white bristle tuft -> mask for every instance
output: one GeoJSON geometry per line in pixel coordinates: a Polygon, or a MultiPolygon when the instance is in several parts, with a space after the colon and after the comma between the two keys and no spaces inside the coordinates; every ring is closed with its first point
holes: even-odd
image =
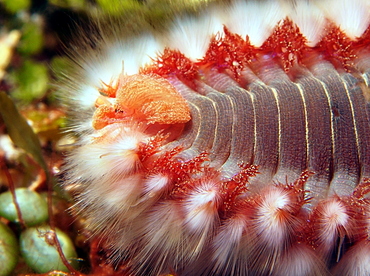
{"type": "MultiPolygon", "coordinates": [[[[176,269],[177,267],[182,265],[187,260],[187,256],[191,250],[189,247],[190,241],[185,238],[183,227],[183,220],[178,203],[171,201],[165,201],[167,202],[162,202],[152,208],[146,219],[144,224],[139,226],[136,233],[142,240],[143,248],[139,250],[136,257],[140,260],[137,264],[150,262],[152,264],[154,269],[151,275],[158,275],[161,273],[165,273],[170,268],[176,269]]],[[[140,271],[147,269],[144,267],[136,268],[140,271]]]]}
{"type": "Polygon", "coordinates": [[[93,122],[93,118],[92,120],[93,113],[91,109],[84,112],[80,112],[76,117],[79,117],[79,120],[75,120],[74,122],[71,122],[71,124],[69,127],[69,129],[74,131],[77,133],[91,133],[93,130],[92,124],[93,122]],[[90,117],[88,117],[88,114],[90,114],[90,117]]]}
{"type": "Polygon", "coordinates": [[[144,191],[147,195],[147,196],[151,197],[158,193],[162,192],[166,187],[169,183],[170,179],[166,176],[162,174],[157,174],[155,175],[149,176],[146,180],[144,184],[144,191]]]}
{"type": "Polygon", "coordinates": [[[289,212],[289,206],[292,202],[288,192],[284,191],[284,190],[277,187],[271,187],[266,191],[256,209],[256,219],[254,220],[256,229],[257,235],[260,235],[261,243],[270,246],[275,249],[280,249],[280,247],[284,246],[287,238],[289,234],[290,222],[285,212],[289,212]]]}
{"type": "Polygon", "coordinates": [[[187,197],[184,202],[185,216],[185,223],[187,227],[191,232],[199,233],[206,233],[214,224],[218,216],[217,210],[217,206],[220,199],[217,183],[214,183],[211,179],[202,183],[193,190],[187,197]]]}
{"type": "Polygon", "coordinates": [[[103,177],[108,179],[111,178],[124,177],[137,171],[139,164],[138,156],[136,152],[140,142],[144,142],[147,138],[141,131],[133,129],[116,124],[112,124],[103,129],[97,135],[93,136],[89,143],[84,144],[75,151],[73,155],[69,157],[70,177],[76,179],[82,178],[88,181],[98,181],[103,177]]]}
{"type": "Polygon", "coordinates": [[[323,12],[316,6],[312,2],[304,1],[297,1],[295,6],[289,15],[290,19],[299,27],[301,33],[306,37],[308,46],[313,47],[319,42],[324,34],[324,29],[326,22],[323,12]]]}
{"type": "Polygon", "coordinates": [[[279,259],[272,275],[277,276],[282,276],[280,275],[289,276],[321,276],[328,275],[328,272],[326,268],[324,263],[320,260],[312,249],[306,245],[301,243],[298,243],[293,245],[285,251],[285,254],[279,259]]]}
{"type": "Polygon", "coordinates": [[[102,69],[107,70],[104,72],[100,72],[102,76],[100,79],[106,83],[109,83],[111,77],[122,71],[127,75],[137,74],[140,68],[147,64],[151,62],[151,58],[155,57],[157,53],[162,51],[163,49],[161,46],[152,35],[147,35],[137,38],[130,38],[114,45],[110,46],[107,55],[107,60],[104,60],[104,64],[102,64],[102,69]]]}
{"type": "Polygon", "coordinates": [[[141,202],[145,202],[146,200],[146,204],[150,204],[155,202],[156,201],[168,192],[169,192],[171,185],[171,179],[167,176],[163,174],[154,174],[156,175],[151,175],[147,177],[143,183],[143,193],[141,198],[141,202]]]}
{"type": "MultiPolygon", "coordinates": [[[[245,265],[245,261],[251,253],[242,246],[242,239],[252,240],[252,232],[247,227],[247,218],[243,215],[237,214],[231,218],[223,225],[221,227],[220,231],[213,241],[214,252],[212,257],[214,261],[214,266],[213,271],[218,274],[224,271],[226,272],[221,275],[243,275],[243,271],[247,272],[247,266],[245,265]]],[[[248,241],[243,243],[249,244],[248,241]]]]}
{"type": "Polygon", "coordinates": [[[257,47],[261,46],[265,40],[269,37],[277,23],[286,16],[286,12],[279,7],[281,7],[277,1],[250,1],[246,2],[238,1],[228,8],[229,10],[225,15],[225,24],[231,32],[239,33],[244,39],[248,34],[251,44],[257,47]]]}
{"type": "Polygon", "coordinates": [[[314,210],[315,215],[318,217],[316,238],[317,238],[317,245],[320,253],[326,256],[331,253],[335,246],[338,238],[344,239],[344,236],[349,233],[350,219],[347,208],[340,200],[336,199],[332,199],[323,203],[316,207],[316,210],[314,210]]]}
{"type": "Polygon", "coordinates": [[[344,31],[348,37],[354,40],[359,37],[364,33],[370,22],[370,6],[369,1],[365,0],[327,0],[325,1],[316,1],[317,3],[325,13],[328,19],[332,21],[344,31]]]}
{"type": "Polygon", "coordinates": [[[220,200],[220,195],[217,181],[213,180],[202,181],[189,195],[186,195],[183,206],[185,215],[184,224],[185,228],[189,231],[189,235],[193,241],[194,246],[189,256],[191,258],[197,257],[202,251],[205,245],[213,235],[215,228],[219,224],[218,207],[220,200]]]}
{"type": "MultiPolygon", "coordinates": [[[[109,181],[101,183],[101,189],[96,189],[96,197],[103,197],[107,200],[104,200],[104,205],[109,208],[114,208],[121,211],[122,214],[130,207],[136,204],[139,197],[142,191],[142,174],[135,174],[129,176],[125,178],[118,178],[114,179],[110,178],[109,181]]],[[[104,181],[104,179],[101,180],[104,181]]]]}
{"type": "Polygon", "coordinates": [[[164,40],[165,46],[170,48],[179,50],[189,58],[194,61],[196,61],[204,56],[208,48],[212,36],[222,31],[223,27],[221,22],[216,18],[206,14],[202,16],[197,18],[191,17],[186,17],[175,21],[169,34],[164,40]]]}
{"type": "Polygon", "coordinates": [[[369,240],[364,240],[359,242],[355,245],[344,255],[340,261],[336,266],[333,271],[332,275],[337,276],[365,276],[370,275],[370,245],[369,240]]]}
{"type": "Polygon", "coordinates": [[[64,97],[73,105],[83,110],[90,110],[94,108],[96,100],[100,95],[98,89],[102,87],[103,83],[110,85],[114,84],[114,82],[122,74],[128,75],[133,74],[137,74],[140,68],[151,61],[151,57],[155,57],[157,52],[164,50],[152,35],[147,34],[140,37],[123,39],[113,43],[109,40],[98,41],[103,45],[103,51],[98,55],[94,55],[87,46],[86,51],[87,58],[77,61],[78,65],[84,68],[84,72],[76,72],[72,78],[68,95],[64,97]]]}
{"type": "Polygon", "coordinates": [[[116,231],[122,229],[124,225],[129,223],[140,214],[141,210],[140,208],[131,208],[136,205],[142,191],[142,174],[136,174],[125,178],[109,179],[101,179],[101,183],[96,183],[94,189],[88,190],[78,197],[84,200],[82,200],[77,202],[81,209],[84,210],[89,229],[101,234],[103,233],[110,238],[117,235],[116,231]],[[112,216],[116,218],[113,221],[111,218],[112,216]]]}
{"type": "Polygon", "coordinates": [[[136,74],[139,72],[139,68],[150,62],[150,57],[155,57],[156,53],[162,50],[161,46],[160,46],[152,35],[147,34],[135,38],[129,37],[114,43],[107,42],[105,50],[100,57],[95,57],[96,60],[93,67],[89,65],[86,69],[87,73],[87,78],[89,85],[93,88],[101,87],[102,82],[109,84],[123,73],[127,75],[136,74]]]}
{"type": "Polygon", "coordinates": [[[230,254],[235,248],[235,245],[239,244],[243,233],[246,229],[246,218],[240,215],[236,215],[231,218],[223,225],[221,227],[220,233],[216,236],[213,243],[215,250],[214,259],[218,259],[218,262],[225,261],[230,254]]]}
{"type": "Polygon", "coordinates": [[[74,102],[74,104],[78,105],[83,110],[87,110],[91,109],[95,106],[95,102],[97,98],[98,98],[100,94],[98,90],[95,88],[100,87],[100,82],[99,84],[95,86],[91,84],[89,84],[83,83],[79,89],[73,93],[72,97],[70,100],[74,102]]]}

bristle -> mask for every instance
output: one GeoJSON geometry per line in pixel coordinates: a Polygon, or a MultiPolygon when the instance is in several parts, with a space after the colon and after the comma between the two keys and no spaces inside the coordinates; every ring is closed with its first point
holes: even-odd
{"type": "Polygon", "coordinates": [[[337,276],[361,276],[370,275],[370,245],[368,240],[364,240],[356,244],[345,254],[341,260],[335,267],[332,275],[337,276]]]}
{"type": "Polygon", "coordinates": [[[369,10],[370,6],[368,1],[364,0],[355,0],[351,1],[341,0],[328,0],[326,1],[316,1],[323,10],[327,18],[333,22],[338,26],[345,32],[347,36],[353,40],[359,37],[364,33],[368,26],[370,22],[370,12],[369,10]]]}
{"type": "Polygon", "coordinates": [[[275,270],[271,275],[278,276],[282,275],[287,276],[298,276],[296,275],[305,276],[321,276],[330,275],[325,265],[320,258],[318,258],[314,251],[306,245],[301,243],[296,243],[289,248],[281,257],[277,263],[275,270]]]}
{"type": "Polygon", "coordinates": [[[142,74],[148,74],[146,75],[156,74],[163,77],[167,77],[174,74],[181,80],[187,82],[188,85],[194,86],[195,82],[198,78],[198,67],[188,58],[184,54],[177,50],[172,50],[168,48],[165,48],[162,54],[158,56],[158,57],[151,66],[147,66],[139,72],[142,74]]]}
{"type": "Polygon", "coordinates": [[[108,179],[111,177],[124,177],[135,172],[140,164],[139,163],[139,158],[137,151],[140,143],[146,141],[147,136],[134,127],[134,129],[117,124],[113,124],[105,128],[99,133],[90,138],[90,141],[80,147],[69,157],[70,161],[69,166],[74,169],[70,171],[70,177],[74,179],[82,178],[91,181],[99,180],[102,176],[108,179]],[[90,169],[94,167],[94,171],[90,169]]]}
{"type": "Polygon", "coordinates": [[[231,33],[225,26],[223,30],[223,35],[218,34],[211,39],[209,47],[203,59],[197,63],[201,66],[208,66],[206,67],[215,66],[221,72],[226,69],[231,70],[236,80],[239,80],[241,73],[245,68],[256,56],[256,51],[254,47],[250,44],[249,40],[244,40],[241,36],[231,33]]]}
{"type": "MultiPolygon", "coordinates": [[[[76,197],[76,208],[78,205],[78,212],[82,212],[86,220],[85,224],[86,224],[89,230],[101,235],[111,242],[113,237],[117,236],[116,227],[123,227],[128,224],[140,214],[142,210],[139,208],[130,208],[138,204],[141,193],[142,174],[135,174],[125,178],[109,179],[109,181],[102,179],[100,183],[89,183],[92,187],[88,188],[84,186],[84,190],[76,197]],[[115,220],[110,219],[113,216],[115,220]]],[[[126,231],[122,230],[122,235],[126,231]]]]}
{"type": "Polygon", "coordinates": [[[334,25],[329,25],[327,32],[317,46],[327,53],[327,58],[336,60],[340,62],[343,67],[347,69],[353,66],[353,60],[357,57],[351,47],[352,42],[345,33],[338,27],[334,25]]]}
{"type": "Polygon", "coordinates": [[[169,179],[167,176],[160,174],[154,174],[156,175],[152,175],[147,178],[144,184],[144,193],[151,197],[155,196],[157,193],[161,193],[164,189],[165,190],[169,183],[169,179]]]}
{"type": "MultiPolygon", "coordinates": [[[[165,201],[167,202],[162,202],[153,207],[146,219],[145,225],[142,225],[138,230],[140,235],[138,236],[142,239],[143,248],[139,248],[136,258],[138,258],[140,262],[134,262],[138,264],[144,264],[148,261],[153,264],[154,271],[154,275],[158,275],[165,272],[171,267],[175,269],[184,265],[189,260],[189,256],[192,252],[191,244],[193,243],[186,235],[184,232],[183,217],[181,213],[181,207],[176,201],[165,201]]],[[[149,268],[144,266],[140,266],[136,268],[139,272],[142,272],[149,268]]]]}
{"type": "Polygon", "coordinates": [[[288,233],[286,227],[287,229],[286,215],[284,209],[291,203],[289,196],[285,191],[276,188],[272,188],[265,192],[265,193],[258,205],[256,213],[256,230],[259,234],[263,240],[263,243],[269,244],[273,247],[279,247],[284,244],[284,242],[288,233]]]}
{"type": "Polygon", "coordinates": [[[219,219],[218,208],[221,202],[220,186],[216,179],[201,179],[199,184],[198,184],[185,196],[183,205],[185,218],[184,223],[185,228],[189,231],[189,233],[193,240],[198,240],[197,245],[192,254],[191,258],[195,258],[202,251],[205,244],[210,241],[209,237],[213,236],[216,228],[219,224],[219,219]]]}
{"type": "Polygon", "coordinates": [[[203,57],[208,47],[210,39],[212,35],[218,32],[222,31],[222,23],[218,19],[214,17],[210,17],[207,13],[202,16],[197,18],[193,17],[186,17],[175,21],[169,34],[165,39],[165,43],[166,47],[173,49],[178,50],[193,61],[195,61],[203,57]]]}
{"type": "Polygon", "coordinates": [[[305,52],[307,52],[306,39],[301,33],[297,27],[290,19],[287,18],[279,22],[279,23],[275,28],[273,32],[270,36],[264,43],[261,48],[267,51],[272,52],[280,57],[285,71],[288,72],[293,65],[300,62],[305,52]]]}
{"type": "Polygon", "coordinates": [[[303,36],[307,39],[307,46],[314,47],[321,39],[325,32],[325,24],[326,24],[324,15],[322,11],[312,2],[308,1],[297,1],[296,5],[288,16],[298,27],[303,36]]]}
{"type": "Polygon", "coordinates": [[[318,205],[313,211],[310,220],[316,230],[313,232],[315,245],[320,253],[326,258],[330,258],[335,249],[340,252],[342,248],[334,248],[338,239],[342,240],[339,245],[340,247],[346,237],[351,237],[354,226],[350,216],[350,211],[346,203],[337,198],[332,198],[318,204],[318,205]]]}
{"type": "Polygon", "coordinates": [[[224,23],[230,31],[238,34],[243,38],[249,37],[252,45],[259,48],[268,37],[269,37],[277,23],[281,20],[286,17],[286,11],[282,9],[278,2],[279,1],[246,1],[248,2],[240,1],[235,1],[226,10],[225,19],[224,23]]]}
{"type": "Polygon", "coordinates": [[[337,276],[341,275],[350,276],[370,275],[370,247],[369,238],[370,222],[369,218],[370,214],[369,209],[370,206],[368,197],[369,189],[369,179],[366,179],[357,186],[352,196],[348,198],[351,208],[358,211],[356,216],[357,232],[353,238],[353,240],[357,239],[353,246],[346,252],[335,266],[333,270],[333,275],[337,276]]]}
{"type": "Polygon", "coordinates": [[[151,61],[150,57],[155,56],[156,52],[160,50],[161,48],[156,39],[150,34],[142,34],[141,36],[135,37],[128,37],[122,41],[101,41],[106,44],[101,55],[93,57],[96,60],[93,67],[87,67],[87,77],[88,84],[100,88],[101,82],[108,83],[117,78],[122,74],[129,74],[129,75],[138,73],[139,69],[140,68],[151,61]]]}
{"type": "Polygon", "coordinates": [[[248,216],[241,214],[237,214],[229,219],[220,227],[220,231],[215,237],[213,241],[213,248],[214,252],[212,256],[214,263],[212,268],[209,269],[214,273],[222,275],[247,275],[248,266],[246,264],[251,254],[249,251],[251,249],[252,239],[258,238],[253,233],[251,226],[248,223],[248,216]]]}

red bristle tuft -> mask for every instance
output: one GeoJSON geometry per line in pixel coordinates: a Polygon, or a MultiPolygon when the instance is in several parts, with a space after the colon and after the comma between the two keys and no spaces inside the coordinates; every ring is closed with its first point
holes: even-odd
{"type": "Polygon", "coordinates": [[[207,152],[202,152],[197,156],[187,161],[181,162],[179,162],[178,173],[179,174],[192,174],[197,173],[202,171],[207,167],[204,167],[204,162],[209,161],[208,154],[207,152]]]}
{"type": "Polygon", "coordinates": [[[178,163],[174,158],[174,156],[181,152],[183,148],[179,147],[176,147],[163,153],[156,159],[151,163],[150,164],[149,163],[147,168],[149,173],[152,174],[166,173],[170,172],[175,174],[178,173],[177,169],[173,169],[180,165],[178,163]]]}
{"type": "Polygon", "coordinates": [[[165,135],[161,132],[156,135],[150,138],[148,142],[140,144],[138,150],[138,154],[141,161],[142,162],[146,161],[150,156],[152,156],[158,152],[160,147],[168,137],[170,135],[165,135]]]}
{"type": "Polygon", "coordinates": [[[284,69],[287,73],[295,63],[299,63],[302,59],[304,53],[308,51],[307,40],[300,32],[298,27],[289,19],[287,18],[279,22],[272,34],[264,43],[261,48],[264,52],[273,53],[277,55],[281,60],[284,69]]]}
{"type": "Polygon", "coordinates": [[[254,165],[244,164],[239,164],[241,171],[237,174],[230,180],[222,183],[222,192],[224,196],[223,203],[223,212],[230,211],[237,204],[236,200],[238,196],[248,191],[247,185],[250,178],[255,176],[258,172],[258,168],[254,165]]]}
{"type": "Polygon", "coordinates": [[[153,64],[145,67],[140,70],[140,74],[147,74],[145,75],[155,74],[159,75],[163,77],[171,75],[175,75],[181,80],[188,84],[191,87],[195,88],[195,81],[198,77],[198,69],[196,65],[188,58],[184,54],[177,50],[165,48],[162,55],[158,55],[157,59],[153,59],[153,64]]]}
{"type": "Polygon", "coordinates": [[[178,191],[184,185],[182,184],[191,179],[191,175],[196,173],[203,172],[205,169],[204,162],[208,160],[207,153],[202,153],[195,157],[187,161],[182,161],[174,157],[183,150],[180,146],[165,152],[152,162],[147,165],[147,177],[154,175],[165,175],[175,183],[175,187],[177,187],[174,192],[178,191]]]}
{"type": "Polygon", "coordinates": [[[303,207],[302,206],[310,201],[310,200],[311,199],[306,197],[308,190],[307,192],[304,188],[305,183],[307,182],[308,178],[314,174],[313,172],[307,170],[302,172],[300,176],[297,180],[290,184],[285,184],[285,189],[289,190],[293,192],[297,199],[297,203],[299,208],[303,207]]]}
{"type": "Polygon", "coordinates": [[[332,61],[337,60],[340,64],[342,66],[347,70],[354,66],[353,62],[356,56],[353,50],[353,43],[339,27],[333,24],[329,24],[328,31],[316,48],[323,53],[325,57],[332,61]]]}
{"type": "Polygon", "coordinates": [[[360,201],[366,200],[367,203],[368,201],[369,200],[364,197],[370,193],[370,178],[365,178],[355,189],[353,193],[353,197],[354,197],[359,200],[362,200],[360,201]]]}
{"type": "Polygon", "coordinates": [[[256,56],[256,50],[250,43],[248,37],[244,40],[240,35],[232,33],[224,25],[224,37],[218,34],[212,38],[208,49],[204,57],[198,64],[207,66],[212,65],[216,66],[220,72],[221,71],[227,69],[231,70],[236,80],[238,80],[242,71],[256,56]]]}
{"type": "Polygon", "coordinates": [[[367,240],[369,237],[369,221],[370,215],[369,217],[370,205],[370,199],[367,197],[370,192],[370,179],[366,178],[356,187],[352,195],[345,199],[350,207],[351,211],[352,218],[356,221],[356,229],[354,238],[358,240],[367,240]]]}

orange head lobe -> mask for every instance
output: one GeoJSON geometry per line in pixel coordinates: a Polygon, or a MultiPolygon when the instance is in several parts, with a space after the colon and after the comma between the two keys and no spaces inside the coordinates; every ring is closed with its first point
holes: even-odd
{"type": "Polygon", "coordinates": [[[166,79],[157,75],[144,75],[138,74],[124,77],[123,74],[114,86],[105,84],[105,89],[100,92],[105,93],[97,99],[96,104],[97,109],[94,114],[93,125],[94,129],[100,129],[112,123],[127,122],[132,120],[143,121],[149,124],[165,124],[165,125],[186,123],[191,119],[189,106],[186,101],[166,79]]]}
{"type": "Polygon", "coordinates": [[[161,124],[167,124],[186,123],[191,119],[189,106],[186,101],[166,79],[155,75],[150,76],[137,74],[138,75],[123,76],[120,82],[120,86],[117,91],[116,100],[116,109],[123,111],[140,120],[145,120],[150,124],[158,123],[161,124]]]}

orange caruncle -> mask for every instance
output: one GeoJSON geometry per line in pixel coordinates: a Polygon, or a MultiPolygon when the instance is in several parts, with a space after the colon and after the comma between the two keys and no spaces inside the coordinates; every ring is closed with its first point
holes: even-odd
{"type": "Polygon", "coordinates": [[[114,104],[104,99],[104,96],[100,96],[96,103],[97,109],[94,114],[93,127],[96,129],[100,129],[109,124],[131,120],[133,118],[139,121],[145,121],[149,124],[170,124],[185,123],[190,120],[190,111],[188,105],[184,99],[167,80],[157,75],[139,75],[121,76],[112,94],[112,87],[108,85],[106,89],[101,89],[100,92],[110,96],[110,101],[115,100],[114,104]]]}
{"type": "Polygon", "coordinates": [[[158,123],[161,124],[167,124],[186,123],[191,119],[189,107],[185,100],[167,80],[161,77],[154,75],[150,76],[137,74],[138,75],[122,76],[121,77],[117,91],[115,108],[120,112],[121,111],[138,120],[145,120],[150,124],[158,123]]]}

